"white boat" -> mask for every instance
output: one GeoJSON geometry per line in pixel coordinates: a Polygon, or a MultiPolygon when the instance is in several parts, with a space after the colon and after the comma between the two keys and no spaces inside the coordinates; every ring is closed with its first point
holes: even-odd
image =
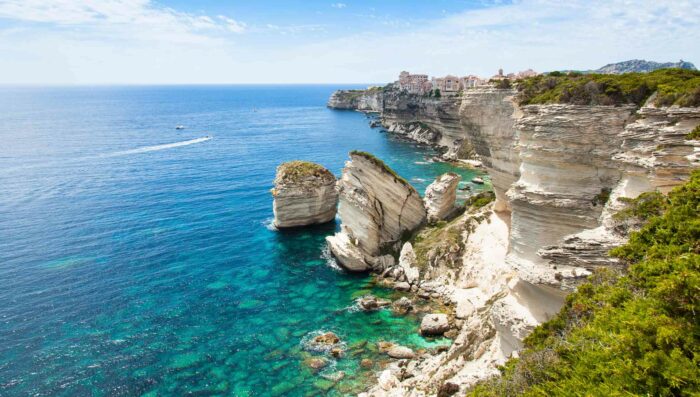
{"type": "Polygon", "coordinates": [[[182,125],[178,125],[174,128],[177,130],[184,130],[185,128],[186,127],[182,125]]]}
{"type": "Polygon", "coordinates": [[[480,177],[476,177],[472,179],[471,182],[477,184],[484,184],[484,180],[480,177]]]}

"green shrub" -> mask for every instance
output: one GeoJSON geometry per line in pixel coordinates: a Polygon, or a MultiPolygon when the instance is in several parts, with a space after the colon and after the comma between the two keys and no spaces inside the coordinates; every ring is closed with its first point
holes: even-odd
{"type": "Polygon", "coordinates": [[[697,125],[692,131],[686,135],[686,139],[691,140],[700,140],[700,125],[697,125]]]}
{"type": "Polygon", "coordinates": [[[561,103],[583,105],[614,105],[633,104],[641,107],[654,92],[658,93],[653,101],[656,106],[700,106],[700,71],[683,69],[662,69],[646,73],[627,73],[618,75],[604,74],[589,74],[552,72],[546,75],[539,75],[521,80],[518,84],[518,99],[521,105],[534,104],[561,103]]]}
{"type": "Polygon", "coordinates": [[[484,191],[470,197],[465,203],[465,208],[477,209],[481,208],[495,200],[495,193],[492,191],[484,191]]]}
{"type": "Polygon", "coordinates": [[[392,169],[381,160],[372,154],[363,151],[354,150],[350,152],[351,157],[353,155],[362,157],[368,160],[377,166],[383,169],[395,178],[395,180],[403,184],[408,187],[415,192],[415,188],[407,181],[399,175],[392,169]]]}
{"type": "Polygon", "coordinates": [[[695,171],[687,184],[673,190],[664,201],[659,199],[658,193],[645,196],[630,211],[648,220],[641,230],[632,234],[628,243],[610,252],[626,264],[626,271],[620,273],[609,269],[598,271],[574,293],[568,296],[560,313],[534,330],[524,341],[526,347],[518,359],[511,360],[501,369],[502,375],[476,385],[468,394],[474,396],[623,396],[631,395],[664,396],[690,396],[700,394],[700,269],[700,171],[695,171]]]}

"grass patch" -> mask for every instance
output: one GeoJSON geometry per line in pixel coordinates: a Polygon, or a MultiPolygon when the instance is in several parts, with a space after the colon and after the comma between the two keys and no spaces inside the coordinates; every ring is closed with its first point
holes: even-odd
{"type": "Polygon", "coordinates": [[[652,94],[656,93],[653,103],[657,106],[668,106],[675,105],[687,107],[693,107],[700,106],[700,71],[683,69],[663,69],[645,73],[628,73],[617,75],[602,74],[558,73],[551,73],[547,75],[540,75],[524,79],[517,84],[518,92],[518,100],[521,105],[536,104],[549,104],[554,103],[584,105],[616,105],[633,104],[637,106],[643,105],[652,94]]]}
{"type": "Polygon", "coordinates": [[[321,165],[312,162],[297,160],[287,162],[280,165],[277,170],[278,176],[283,183],[295,183],[311,177],[327,179],[335,179],[335,176],[331,172],[321,165]]]}
{"type": "Polygon", "coordinates": [[[415,188],[407,181],[387,165],[380,159],[373,155],[367,152],[355,150],[350,152],[350,156],[357,156],[362,157],[366,159],[375,165],[381,168],[388,173],[393,176],[395,180],[403,184],[408,187],[415,192],[415,188]]]}
{"type": "Polygon", "coordinates": [[[697,125],[692,131],[686,135],[686,139],[691,140],[700,140],[700,125],[697,125]]]}
{"type": "Polygon", "coordinates": [[[485,191],[472,196],[465,202],[465,208],[475,210],[483,207],[487,205],[495,200],[495,193],[492,191],[485,191]]]}

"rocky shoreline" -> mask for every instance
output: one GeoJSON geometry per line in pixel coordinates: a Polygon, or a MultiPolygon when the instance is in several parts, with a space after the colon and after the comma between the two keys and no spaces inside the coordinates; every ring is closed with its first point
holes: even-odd
{"type": "MultiPolygon", "coordinates": [[[[638,109],[629,106],[539,105],[518,106],[514,98],[515,90],[481,87],[464,91],[461,96],[439,99],[410,95],[388,86],[379,95],[375,88],[372,111],[378,112],[383,127],[388,131],[418,142],[444,148],[444,159],[481,161],[493,183],[496,201],[486,204],[476,198],[464,213],[449,221],[423,223],[399,248],[394,234],[392,251],[400,256],[395,266],[388,258],[379,266],[366,266],[377,273],[377,279],[387,286],[441,302],[453,312],[447,317],[454,329],[454,344],[444,351],[396,362],[380,373],[378,383],[362,396],[447,396],[464,391],[477,382],[498,373],[497,368],[522,348],[522,340],[533,328],[557,313],[566,295],[596,268],[617,266],[617,262],[606,255],[609,248],[625,243],[628,231],[620,229],[612,215],[625,206],[618,198],[634,198],[643,192],[657,190],[664,192],[686,180],[699,161],[700,142],[686,139],[686,134],[700,123],[700,108],[658,108],[649,104],[638,109]]],[[[367,105],[354,110],[367,111],[367,105]]]]}

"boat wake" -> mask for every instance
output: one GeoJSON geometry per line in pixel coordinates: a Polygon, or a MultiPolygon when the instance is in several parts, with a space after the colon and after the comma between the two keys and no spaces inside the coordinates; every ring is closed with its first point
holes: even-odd
{"type": "Polygon", "coordinates": [[[114,157],[130,155],[170,149],[205,142],[213,138],[208,136],[179,142],[150,146],[143,147],[122,151],[105,154],[98,157],[114,157]]]}

